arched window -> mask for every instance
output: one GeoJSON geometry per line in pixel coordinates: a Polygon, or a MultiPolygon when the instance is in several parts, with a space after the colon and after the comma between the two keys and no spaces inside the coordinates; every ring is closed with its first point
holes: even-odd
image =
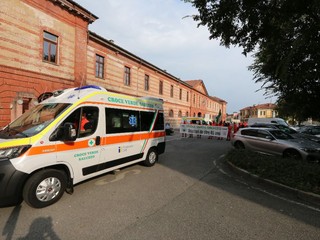
{"type": "Polygon", "coordinates": [[[170,109],[169,113],[169,117],[173,117],[174,115],[174,113],[172,109],[170,109]]]}
{"type": "Polygon", "coordinates": [[[182,117],[182,112],[183,111],[179,110],[178,115],[178,117],[182,117]]]}

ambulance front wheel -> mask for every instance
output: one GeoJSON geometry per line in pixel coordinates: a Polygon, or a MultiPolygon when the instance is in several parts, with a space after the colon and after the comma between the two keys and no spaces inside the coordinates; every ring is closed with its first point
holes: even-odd
{"type": "Polygon", "coordinates": [[[148,167],[150,167],[154,165],[158,159],[158,153],[156,148],[150,148],[146,158],[144,161],[144,165],[148,167]]]}
{"type": "Polygon", "coordinates": [[[67,182],[67,177],[65,173],[61,171],[54,169],[44,169],[32,175],[27,181],[24,187],[23,192],[23,197],[25,202],[32,207],[37,208],[41,208],[46,207],[58,201],[63,195],[66,188],[67,182]]]}

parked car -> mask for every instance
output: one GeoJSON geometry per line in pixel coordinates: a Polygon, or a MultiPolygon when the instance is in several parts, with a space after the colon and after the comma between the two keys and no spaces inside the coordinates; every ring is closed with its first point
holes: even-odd
{"type": "Polygon", "coordinates": [[[284,119],[280,118],[249,118],[248,121],[248,125],[250,126],[256,123],[269,123],[280,124],[285,126],[289,126],[288,125],[284,119]]]}
{"type": "Polygon", "coordinates": [[[299,129],[299,133],[311,135],[316,137],[320,138],[320,126],[304,126],[299,129]]]}
{"type": "Polygon", "coordinates": [[[310,140],[306,139],[295,138],[281,130],[277,129],[267,128],[257,128],[247,127],[239,130],[234,136],[231,141],[232,145],[236,148],[248,149],[250,150],[273,155],[279,155],[285,157],[289,157],[311,161],[320,161],[320,144],[310,140]]]}
{"type": "Polygon", "coordinates": [[[301,127],[305,126],[304,125],[300,125],[296,124],[297,125],[291,125],[291,128],[295,129],[293,130],[299,131],[301,127]]]}
{"type": "MultiPolygon", "coordinates": [[[[310,134],[306,134],[302,132],[298,132],[298,131],[290,127],[282,125],[282,124],[264,123],[256,123],[252,125],[251,126],[251,127],[268,128],[279,129],[291,135],[295,138],[299,138],[306,139],[320,143],[320,138],[310,134]]],[[[319,130],[320,132],[320,127],[319,130]]]]}
{"type": "Polygon", "coordinates": [[[204,125],[208,125],[210,123],[206,121],[205,120],[205,119],[201,117],[182,117],[181,122],[181,123],[188,124],[204,125]]]}

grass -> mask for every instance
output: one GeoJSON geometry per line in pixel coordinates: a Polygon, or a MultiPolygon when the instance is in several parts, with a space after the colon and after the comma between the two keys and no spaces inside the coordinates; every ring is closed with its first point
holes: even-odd
{"type": "Polygon", "coordinates": [[[257,153],[247,150],[243,150],[233,149],[226,155],[226,159],[233,164],[238,167],[262,178],[271,180],[293,188],[308,192],[311,192],[316,194],[320,194],[320,164],[316,163],[309,163],[299,160],[284,158],[276,156],[271,156],[257,153]]]}

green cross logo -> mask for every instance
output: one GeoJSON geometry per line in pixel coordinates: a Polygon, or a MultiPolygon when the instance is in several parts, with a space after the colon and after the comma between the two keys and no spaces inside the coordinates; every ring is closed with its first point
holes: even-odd
{"type": "Polygon", "coordinates": [[[91,147],[95,145],[95,140],[94,139],[90,139],[88,142],[88,146],[91,147]]]}

